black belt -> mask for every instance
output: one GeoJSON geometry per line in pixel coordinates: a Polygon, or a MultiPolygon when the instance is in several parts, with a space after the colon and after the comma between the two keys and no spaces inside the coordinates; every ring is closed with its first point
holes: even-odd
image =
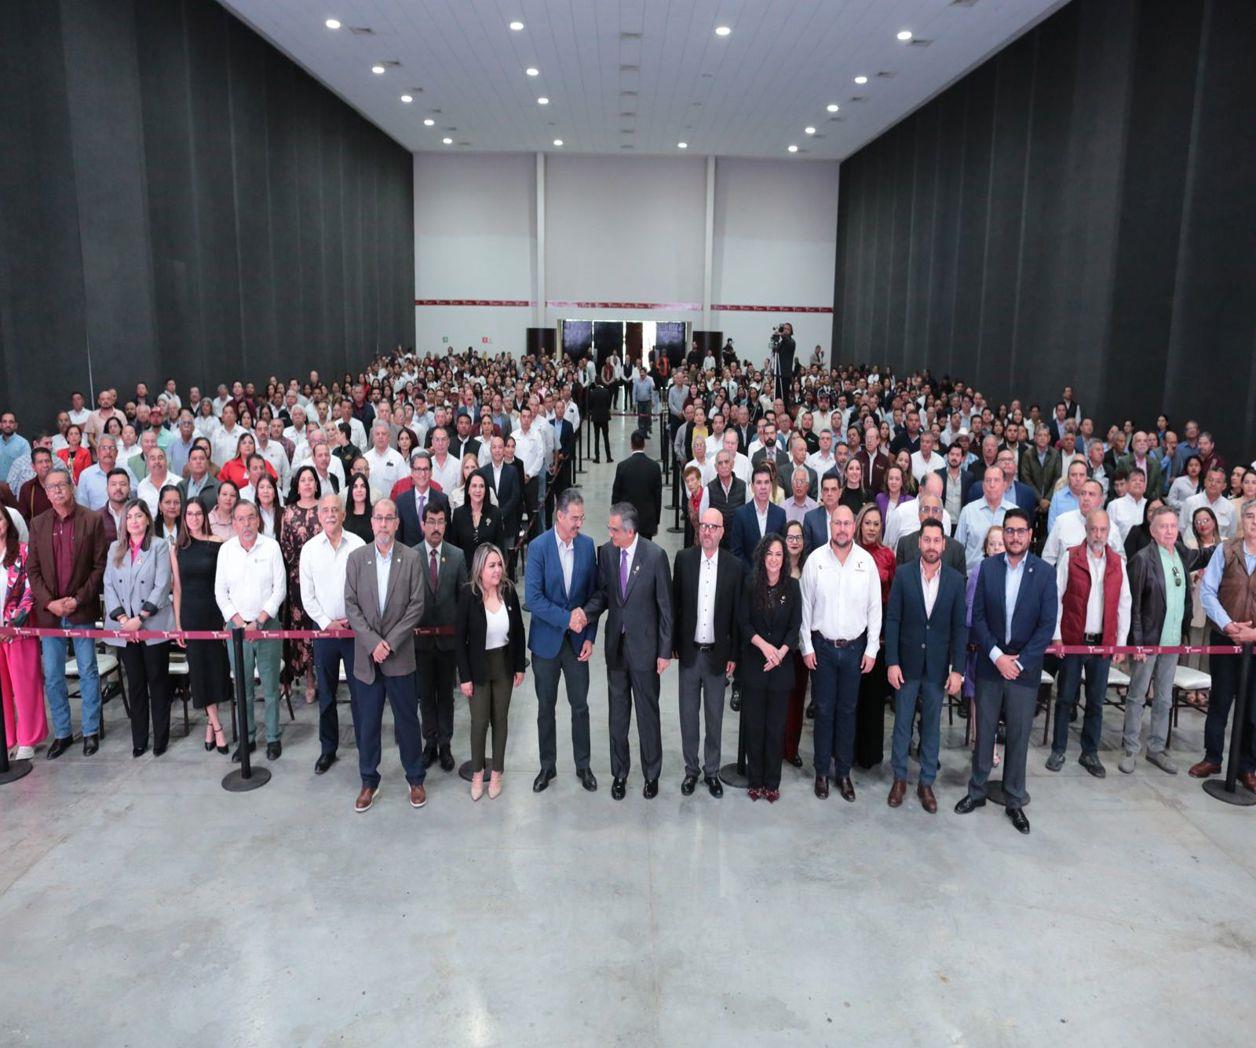
{"type": "Polygon", "coordinates": [[[858,645],[866,645],[866,631],[858,636],[847,640],[841,639],[832,639],[825,637],[818,632],[813,632],[813,639],[817,639],[827,645],[840,649],[858,645]]]}
{"type": "Polygon", "coordinates": [[[1100,646],[1103,642],[1103,637],[1102,633],[1095,633],[1091,634],[1083,634],[1083,643],[1090,646],[1100,646]]]}
{"type": "Polygon", "coordinates": [[[696,651],[703,652],[707,652],[715,650],[716,646],[715,644],[695,644],[694,646],[696,651]]]}

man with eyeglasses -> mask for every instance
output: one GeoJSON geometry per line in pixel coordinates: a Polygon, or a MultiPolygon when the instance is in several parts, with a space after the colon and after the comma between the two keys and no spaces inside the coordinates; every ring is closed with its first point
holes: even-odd
{"type": "Polygon", "coordinates": [[[968,792],[955,806],[957,814],[967,814],[986,804],[987,783],[992,765],[996,733],[1001,713],[1006,721],[1006,745],[1003,781],[1005,812],[1017,831],[1028,835],[1031,826],[1022,809],[1029,799],[1025,786],[1027,756],[1045,652],[1054,632],[1057,615],[1057,588],[1054,570],[1028,550],[1031,534],[1030,515],[1018,507],[1005,512],[1003,526],[1005,553],[982,560],[972,603],[971,641],[977,645],[977,733],[968,792]]]}
{"type": "Polygon", "coordinates": [[[425,534],[423,522],[427,505],[443,509],[446,522],[452,518],[452,512],[447,496],[431,486],[432,464],[430,452],[420,448],[413,453],[410,460],[412,488],[400,494],[396,502],[400,525],[398,536],[402,543],[412,548],[417,546],[424,540],[425,534]]]}

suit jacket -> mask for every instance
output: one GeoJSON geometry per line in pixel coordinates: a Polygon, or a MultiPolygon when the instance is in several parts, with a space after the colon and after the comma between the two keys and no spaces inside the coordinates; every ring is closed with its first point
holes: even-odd
{"type": "MultiPolygon", "coordinates": [[[[396,540],[413,548],[423,541],[424,535],[422,525],[418,515],[415,492],[411,489],[400,495],[396,502],[400,525],[396,540]]],[[[438,505],[444,508],[447,527],[452,524],[452,512],[448,498],[445,494],[429,487],[427,494],[429,505],[438,505]]]]}
{"type": "Polygon", "coordinates": [[[478,528],[473,524],[470,505],[465,502],[454,511],[451,525],[447,531],[447,539],[461,548],[467,566],[471,565],[475,551],[481,543],[489,542],[501,547],[502,528],[500,512],[485,499],[478,528]]]}
{"type": "Polygon", "coordinates": [[[449,453],[454,456],[460,461],[467,454],[474,454],[478,456],[481,446],[480,440],[472,436],[463,441],[455,435],[451,439],[449,453]]]}
{"type": "MultiPolygon", "coordinates": [[[[218,495],[219,483],[212,477],[207,477],[197,497],[206,513],[213,509],[216,505],[218,495]]],[[[186,477],[178,482],[178,486],[182,500],[186,503],[188,496],[188,483],[186,477]]]]}
{"type": "Polygon", "coordinates": [[[103,524],[97,514],[74,502],[71,514],[73,521],[73,564],[67,592],[59,592],[53,550],[53,525],[56,518],[55,509],[38,515],[30,526],[27,571],[35,602],[30,624],[35,627],[57,627],[61,622],[46,610],[47,604],[55,599],[72,595],[77,601],[76,610],[68,618],[71,623],[77,625],[94,623],[98,615],[98,602],[101,595],[107,550],[103,524]]]}
{"type": "Polygon", "coordinates": [[[601,384],[597,384],[589,389],[587,396],[587,413],[590,420],[595,423],[609,423],[611,407],[611,395],[609,387],[601,384]]]}
{"type": "Polygon", "coordinates": [[[794,649],[798,643],[802,604],[798,580],[786,576],[780,597],[766,610],[758,607],[754,601],[755,578],[751,575],[745,577],[738,609],[740,652],[739,667],[743,685],[755,685],[784,690],[793,687],[795,679],[794,657],[785,658],[774,670],[766,671],[762,653],[750,643],[755,634],[777,647],[784,646],[794,649]]]}
{"type": "MultiPolygon", "coordinates": [[[[972,490],[974,483],[974,475],[967,469],[961,467],[960,476],[961,508],[973,499],[972,490]]],[[[945,494],[950,466],[934,471],[943,484],[943,501],[945,505],[945,494]]],[[[981,482],[977,482],[977,489],[979,498],[982,490],[981,482]]]]}
{"type": "Polygon", "coordinates": [[[931,615],[926,616],[922,579],[918,561],[895,573],[886,609],[885,659],[887,667],[899,666],[907,680],[926,680],[941,685],[951,670],[962,673],[966,664],[968,631],[967,624],[966,575],[942,563],[938,592],[931,615]]]}
{"type": "MultiPolygon", "coordinates": [[[[967,579],[967,569],[965,546],[951,536],[945,536],[946,543],[942,560],[944,565],[953,568],[967,579]]],[[[899,539],[895,553],[897,566],[914,562],[919,559],[919,550],[920,532],[918,530],[899,539]]]]}
{"type": "MultiPolygon", "coordinates": [[[[1153,492],[1158,493],[1162,490],[1163,480],[1162,466],[1159,460],[1149,452],[1144,463],[1147,475],[1147,486],[1148,498],[1153,492]]],[[[1128,469],[1135,467],[1134,457],[1132,453],[1121,458],[1121,464],[1128,469]]]]}
{"type": "Polygon", "coordinates": [[[611,499],[612,503],[628,502],[636,507],[639,517],[639,534],[646,539],[652,539],[657,532],[662,508],[662,476],[659,464],[641,452],[631,454],[625,459],[618,463],[613,483],[611,499]]]}
{"type": "MultiPolygon", "coordinates": [[[[815,469],[805,463],[801,464],[808,474],[808,497],[814,500],[818,500],[819,494],[819,478],[815,469]]],[[[790,459],[786,472],[778,478],[787,498],[792,497],[793,492],[792,485],[793,472],[800,467],[790,459]]]]}
{"type": "Polygon", "coordinates": [[[661,548],[639,534],[624,596],[620,592],[620,551],[609,541],[598,550],[597,584],[584,608],[586,614],[592,621],[606,612],[605,655],[608,669],[654,672],[657,659],[670,659],[672,655],[672,597],[667,555],[661,548]]]}
{"type": "Polygon", "coordinates": [[[531,619],[528,643],[529,650],[539,657],[550,659],[557,657],[566,638],[574,652],[579,653],[585,640],[594,641],[596,637],[596,622],[590,622],[583,631],[572,633],[568,629],[571,611],[585,606],[597,585],[596,547],[591,538],[582,534],[575,538],[571,590],[565,587],[555,532],[551,528],[528,544],[525,577],[525,593],[531,619]]]}
{"type": "Polygon", "coordinates": [[[732,528],[732,521],[737,509],[744,505],[747,497],[747,490],[744,482],[734,476],[726,497],[718,476],[707,485],[709,507],[720,510],[724,523],[724,529],[721,540],[721,548],[731,548],[732,528]]]}
{"type": "MultiPolygon", "coordinates": [[[[737,510],[733,517],[733,529],[730,548],[747,569],[751,567],[755,550],[762,537],[759,533],[759,524],[754,502],[751,500],[737,510]]],[[[775,533],[784,536],[787,524],[787,520],[783,508],[769,502],[767,513],[767,534],[775,533]]]]}
{"type": "Polygon", "coordinates": [[[491,462],[478,471],[483,478],[487,487],[496,497],[498,510],[501,520],[501,540],[507,548],[513,547],[517,542],[522,516],[522,489],[518,470],[503,460],[500,486],[494,483],[493,468],[491,462]]]}
{"type": "Polygon", "coordinates": [[[101,520],[108,546],[112,546],[117,538],[117,525],[107,502],[106,505],[99,510],[95,511],[101,520]]]}
{"type": "MultiPolygon", "coordinates": [[[[443,541],[438,554],[439,564],[437,590],[431,588],[430,569],[426,546],[422,544],[413,547],[419,559],[423,578],[424,610],[418,626],[447,627],[455,625],[455,614],[460,593],[466,588],[468,567],[462,550],[457,545],[443,541]]],[[[416,636],[416,650],[449,652],[454,650],[454,636],[416,636]]]]}
{"type": "Polygon", "coordinates": [[[771,447],[762,447],[751,457],[752,470],[765,460],[775,464],[777,475],[777,482],[788,491],[788,472],[791,468],[789,456],[778,445],[771,447]]]}
{"type": "MultiPolygon", "coordinates": [[[[673,642],[674,653],[682,666],[692,666],[699,653],[694,641],[694,633],[697,625],[699,584],[702,552],[700,546],[694,545],[680,551],[675,558],[672,588],[672,602],[674,619],[673,642]]],[[[738,623],[738,606],[744,573],[741,564],[726,549],[718,555],[716,570],[716,589],[714,603],[714,659],[721,664],[738,659],[735,633],[738,623]]]]}
{"type": "MultiPolygon", "coordinates": [[[[1159,645],[1166,612],[1166,581],[1158,544],[1153,541],[1129,558],[1127,567],[1131,596],[1131,617],[1128,643],[1132,645],[1159,645]]],[[[1211,557],[1220,547],[1203,550],[1187,548],[1179,536],[1175,548],[1185,570],[1182,584],[1185,590],[1185,599],[1183,620],[1170,643],[1178,643],[1186,634],[1193,614],[1190,578],[1190,572],[1206,567],[1211,557]]]]}
{"type": "Polygon", "coordinates": [[[395,540],[384,610],[380,612],[376,562],[376,545],[370,543],[351,552],[346,565],[345,608],[349,625],[355,632],[354,677],[367,685],[374,684],[377,670],[386,677],[399,677],[414,673],[416,668],[414,628],[424,616],[426,592],[420,558],[414,550],[395,540]],[[382,639],[388,643],[392,653],[377,667],[370,654],[382,639]]]}
{"type": "MultiPolygon", "coordinates": [[[[482,598],[473,593],[469,586],[463,586],[458,598],[455,619],[454,647],[460,681],[479,685],[488,682],[484,657],[486,645],[487,615],[482,598]]],[[[524,672],[526,666],[524,628],[517,592],[512,587],[502,591],[502,599],[508,615],[509,631],[507,646],[507,662],[514,673],[524,672]]]]}
{"type": "Polygon", "coordinates": [[[864,472],[864,486],[871,491],[878,492],[882,490],[885,473],[891,464],[891,460],[883,448],[878,447],[876,455],[870,457],[866,449],[862,448],[855,456],[860,462],[864,472]]]}
{"type": "MultiPolygon", "coordinates": [[[[109,549],[104,576],[104,609],[107,628],[117,628],[119,615],[129,618],[143,611],[149,615],[140,628],[148,630],[171,630],[175,626],[172,599],[172,571],[170,546],[164,539],[154,535],[147,550],[141,550],[135,561],[131,561],[129,552],[124,553],[121,566],[115,564],[114,551],[109,549]]],[[[105,639],[106,644],[120,647],[128,643],[120,639],[105,639]]],[[[143,643],[150,645],[168,642],[151,639],[143,643]]]]}
{"type": "Polygon", "coordinates": [[[804,547],[808,554],[814,550],[827,544],[830,540],[830,521],[829,512],[825,506],[820,505],[806,513],[803,519],[804,541],[804,547]]]}
{"type": "Polygon", "coordinates": [[[1062,474],[1060,457],[1057,449],[1053,447],[1048,448],[1044,462],[1039,464],[1037,449],[1034,445],[1022,456],[1019,466],[1019,479],[1033,489],[1039,498],[1050,499],[1062,474]]]}
{"type": "Polygon", "coordinates": [[[989,655],[996,646],[1005,653],[1017,653],[1022,668],[1016,683],[1036,689],[1040,683],[1043,659],[1054,633],[1058,609],[1056,577],[1055,569],[1032,553],[1027,552],[1011,625],[1010,640],[1006,640],[1005,586],[1007,573],[1005,555],[988,557],[981,562],[973,599],[971,640],[977,647],[977,675],[979,679],[1003,680],[989,655]]]}

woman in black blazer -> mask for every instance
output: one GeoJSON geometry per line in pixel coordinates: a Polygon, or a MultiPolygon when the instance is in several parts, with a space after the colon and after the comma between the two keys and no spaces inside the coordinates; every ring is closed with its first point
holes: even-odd
{"type": "Polygon", "coordinates": [[[478,800],[482,796],[487,730],[492,725],[493,748],[489,798],[500,795],[507,735],[508,711],[513,688],[522,684],[526,665],[524,627],[518,598],[505,570],[505,557],[496,545],[485,542],[476,549],[470,572],[470,583],[461,593],[455,619],[454,645],[462,692],[470,701],[472,765],[471,799],[478,800]]]}
{"type": "Polygon", "coordinates": [[[795,672],[791,650],[797,645],[801,618],[801,599],[798,581],[791,576],[784,542],[779,535],[770,534],[761,541],[755,553],[753,569],[747,578],[739,612],[741,645],[742,703],[750,800],[778,801],[786,714],[795,672]]]}
{"type": "Polygon", "coordinates": [[[482,543],[490,543],[496,546],[501,546],[501,512],[489,501],[486,481],[479,473],[473,473],[466,482],[466,496],[464,502],[453,513],[449,529],[448,541],[462,548],[468,566],[472,564],[476,550],[482,543]]]}

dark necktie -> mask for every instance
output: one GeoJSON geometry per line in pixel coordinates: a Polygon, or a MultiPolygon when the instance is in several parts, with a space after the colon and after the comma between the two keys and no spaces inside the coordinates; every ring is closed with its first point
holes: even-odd
{"type": "Polygon", "coordinates": [[[436,551],[433,549],[430,553],[429,568],[430,584],[433,591],[437,591],[439,577],[436,551]]]}

